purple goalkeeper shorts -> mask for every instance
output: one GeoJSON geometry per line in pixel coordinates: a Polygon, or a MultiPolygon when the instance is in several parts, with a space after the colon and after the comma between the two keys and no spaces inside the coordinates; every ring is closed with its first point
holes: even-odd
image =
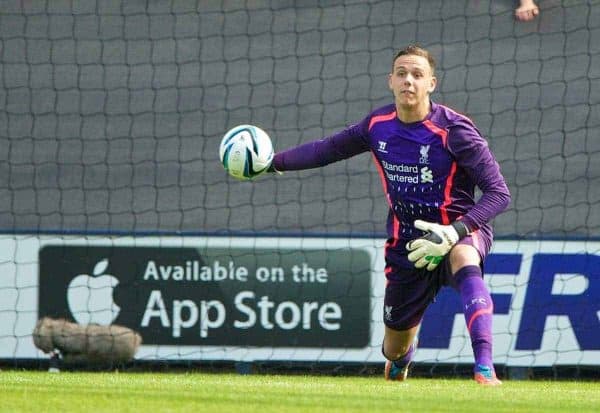
{"type": "MultiPolygon", "coordinates": [[[[385,290],[383,319],[386,326],[392,329],[400,331],[407,330],[420,324],[426,309],[434,300],[442,286],[449,286],[456,288],[450,269],[449,261],[446,257],[432,272],[425,269],[408,268],[387,262],[386,271],[387,282],[385,290]]],[[[490,230],[485,227],[462,239],[459,243],[474,246],[478,251],[481,257],[482,263],[490,250],[493,238],[490,230]]]]}

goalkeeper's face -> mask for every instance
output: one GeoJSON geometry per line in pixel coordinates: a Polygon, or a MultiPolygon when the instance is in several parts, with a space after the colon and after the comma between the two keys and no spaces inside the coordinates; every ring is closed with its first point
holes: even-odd
{"type": "Polygon", "coordinates": [[[423,105],[427,105],[429,101],[429,96],[435,88],[436,84],[436,79],[430,66],[428,61],[425,57],[414,55],[404,55],[398,57],[394,63],[392,72],[389,76],[389,86],[393,93],[398,104],[406,109],[423,105]]]}

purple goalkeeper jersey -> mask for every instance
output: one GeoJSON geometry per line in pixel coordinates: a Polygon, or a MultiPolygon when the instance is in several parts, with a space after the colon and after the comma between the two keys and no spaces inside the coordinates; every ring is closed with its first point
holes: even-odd
{"type": "Polygon", "coordinates": [[[510,194],[499,167],[485,140],[470,119],[442,105],[431,102],[431,112],[423,121],[407,124],[398,119],[395,105],[391,104],[375,110],[360,122],[324,139],[314,141],[277,153],[272,164],[279,171],[299,170],[323,166],[370,150],[380,177],[389,207],[387,226],[386,260],[390,264],[403,268],[414,268],[414,264],[407,260],[406,243],[424,234],[413,226],[416,219],[445,224],[461,219],[472,232],[482,228],[484,233],[492,234],[489,221],[505,209],[510,201],[510,194]],[[476,202],[475,187],[481,189],[482,195],[476,202]]]}

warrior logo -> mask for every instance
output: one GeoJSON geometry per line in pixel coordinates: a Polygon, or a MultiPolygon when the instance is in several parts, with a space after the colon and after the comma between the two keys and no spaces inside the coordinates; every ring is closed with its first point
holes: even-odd
{"type": "Polygon", "coordinates": [[[387,143],[388,142],[382,141],[378,141],[378,151],[383,153],[387,153],[386,147],[387,143]]]}

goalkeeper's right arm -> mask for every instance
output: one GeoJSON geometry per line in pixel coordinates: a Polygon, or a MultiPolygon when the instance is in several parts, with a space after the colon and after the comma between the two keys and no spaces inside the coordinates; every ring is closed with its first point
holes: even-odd
{"type": "Polygon", "coordinates": [[[370,149],[363,132],[360,125],[354,125],[342,131],[328,137],[310,142],[276,153],[268,170],[270,172],[278,172],[308,169],[320,167],[348,158],[367,151],[370,149]]]}

